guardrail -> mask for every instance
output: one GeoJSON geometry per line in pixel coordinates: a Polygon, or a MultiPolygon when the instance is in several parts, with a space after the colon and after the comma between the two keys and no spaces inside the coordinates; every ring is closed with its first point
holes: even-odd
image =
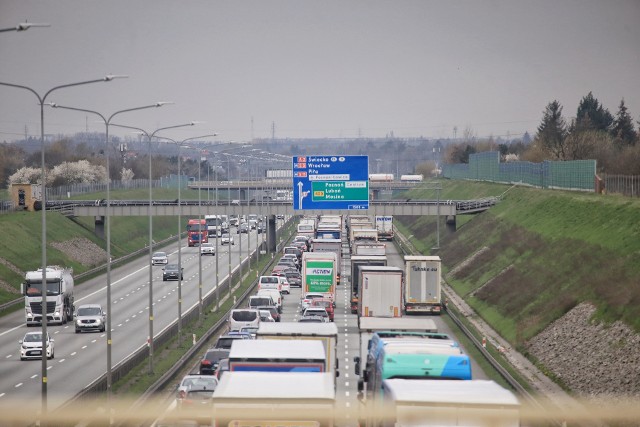
{"type": "MultiPolygon", "coordinates": [[[[447,305],[443,305],[444,310],[467,338],[468,338],[487,361],[514,390],[530,404],[534,407],[542,410],[545,408],[507,371],[491,354],[465,325],[452,311],[448,310],[447,305]]],[[[414,255],[419,253],[413,247],[411,243],[400,233],[394,225],[394,240],[398,248],[403,255],[414,255]]],[[[550,420],[553,424],[560,425],[563,424],[557,420],[550,420]]]]}
{"type": "MultiPolygon", "coordinates": [[[[138,404],[155,392],[169,383],[183,364],[201,350],[211,337],[220,331],[226,324],[226,317],[224,316],[195,343],[175,365],[161,376],[138,400],[138,404]]],[[[125,359],[112,367],[112,381],[115,382],[126,375],[134,368],[138,366],[148,358],[148,345],[142,345],[125,359]]],[[[59,408],[63,409],[69,404],[94,394],[106,391],[106,372],[82,390],[59,408]]],[[[177,335],[178,327],[178,319],[154,336],[154,347],[161,347],[177,335]]],[[[239,263],[218,285],[218,295],[225,295],[233,285],[231,281],[241,268],[239,263]]],[[[196,320],[199,314],[199,308],[196,304],[182,315],[182,324],[184,325],[196,320]]],[[[257,284],[257,278],[252,283],[232,307],[240,306],[257,284]]],[[[243,267],[255,258],[256,262],[262,245],[251,252],[248,258],[244,259],[241,263],[243,267]]],[[[216,294],[215,289],[203,297],[203,307],[213,304],[216,294]]],[[[269,269],[272,264],[276,261],[276,257],[261,270],[261,274],[269,269]]],[[[290,218],[280,230],[286,232],[288,226],[294,219],[290,218]]],[[[240,282],[241,285],[243,278],[239,278],[240,282]]]]}
{"type": "MultiPolygon", "coordinates": [[[[81,282],[103,271],[106,271],[107,265],[105,262],[105,264],[98,266],[78,274],[74,274],[74,282],[81,282]]],[[[127,262],[130,260],[148,253],[149,251],[148,246],[123,256],[112,260],[111,265],[114,266],[127,262]]],[[[0,312],[15,305],[24,304],[24,296],[0,305],[0,312]]],[[[174,242],[176,238],[174,235],[155,244],[154,247],[160,248],[167,244],[174,242]]]]}

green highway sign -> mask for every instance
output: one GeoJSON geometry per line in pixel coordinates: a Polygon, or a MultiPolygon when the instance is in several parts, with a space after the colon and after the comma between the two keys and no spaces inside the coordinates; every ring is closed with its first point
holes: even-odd
{"type": "Polygon", "coordinates": [[[311,183],[312,193],[312,199],[314,202],[335,201],[360,201],[368,199],[368,181],[359,181],[355,182],[345,181],[333,181],[325,182],[319,181],[311,183]]]}

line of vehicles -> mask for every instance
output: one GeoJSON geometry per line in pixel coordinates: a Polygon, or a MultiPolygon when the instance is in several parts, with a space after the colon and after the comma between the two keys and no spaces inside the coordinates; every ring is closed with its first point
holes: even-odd
{"type": "Polygon", "coordinates": [[[374,232],[378,232],[377,221],[365,215],[302,217],[294,242],[286,248],[271,276],[259,277],[257,294],[250,297],[248,307],[231,311],[229,318],[229,332],[221,338],[231,345],[228,349],[213,348],[207,353],[219,357],[216,362],[201,361],[201,365],[217,364],[212,373],[218,381],[210,396],[206,410],[184,414],[210,422],[212,417],[216,426],[333,426],[338,415],[337,379],[341,374],[337,348],[343,345],[336,324],[315,313],[316,301],[329,318],[329,310],[335,311],[339,286],[348,286],[352,313],[358,316],[359,353],[353,358],[353,368],[345,367],[344,374],[356,374],[359,403],[358,425],[364,427],[415,425],[490,425],[519,426],[519,403],[514,394],[492,381],[473,379],[470,359],[451,336],[439,332],[432,316],[441,313],[440,262],[439,257],[405,256],[403,268],[387,265],[386,246],[374,232]],[[279,278],[297,271],[301,279],[300,322],[280,321],[261,315],[263,308],[268,307],[282,313],[282,300],[291,294],[291,282],[288,291],[279,278]]]}

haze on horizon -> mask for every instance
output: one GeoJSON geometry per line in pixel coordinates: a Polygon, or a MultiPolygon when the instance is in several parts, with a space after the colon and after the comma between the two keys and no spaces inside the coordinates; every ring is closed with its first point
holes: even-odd
{"type": "MultiPolygon", "coordinates": [[[[128,79],[55,91],[46,101],[107,114],[164,100],[176,103],[161,108],[124,114],[114,121],[150,130],[194,120],[203,121],[199,126],[168,131],[167,136],[183,138],[217,132],[222,140],[247,141],[257,138],[295,138],[383,137],[392,133],[399,137],[449,138],[470,128],[476,136],[518,136],[527,131],[533,136],[547,104],[556,99],[563,105],[565,118],[574,116],[580,99],[590,92],[614,115],[622,97],[635,121],[640,120],[640,1],[569,0],[390,1],[295,1],[291,0],[205,1],[78,1],[0,0],[0,28],[12,27],[24,21],[49,23],[52,27],[0,33],[0,81],[31,87],[41,94],[58,85],[98,78],[110,73],[129,75],[128,79]]],[[[36,98],[26,91],[0,86],[0,142],[40,136],[40,114],[36,98]]],[[[45,109],[45,134],[103,132],[105,126],[86,113],[45,109]]],[[[124,137],[130,132],[112,127],[110,133],[124,137]]]]}

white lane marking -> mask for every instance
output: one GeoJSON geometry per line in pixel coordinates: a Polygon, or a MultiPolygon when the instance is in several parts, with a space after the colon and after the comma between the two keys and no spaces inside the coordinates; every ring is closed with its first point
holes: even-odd
{"type": "Polygon", "coordinates": [[[31,376],[30,379],[34,379],[34,378],[38,377],[38,374],[35,374],[31,376]]]}
{"type": "Polygon", "coordinates": [[[62,363],[67,359],[61,359],[57,362],[62,363]]]}
{"type": "Polygon", "coordinates": [[[51,366],[49,366],[48,365],[47,370],[49,370],[53,368],[52,364],[51,366]]]}
{"type": "Polygon", "coordinates": [[[83,349],[87,348],[87,345],[86,345],[81,348],[83,349]]]}
{"type": "Polygon", "coordinates": [[[54,332],[54,335],[59,333],[61,331],[57,330],[54,332]]]}
{"type": "MultiPolygon", "coordinates": [[[[345,402],[345,406],[348,407],[352,406],[350,404],[350,403],[351,402],[345,402]]],[[[350,414],[349,415],[348,413],[347,418],[350,418],[350,414]]]]}
{"type": "Polygon", "coordinates": [[[73,352],[69,355],[71,356],[75,356],[77,353],[78,352],[73,352]]]}
{"type": "Polygon", "coordinates": [[[12,357],[12,354],[10,354],[6,356],[7,359],[12,357]]]}
{"type": "Polygon", "coordinates": [[[136,318],[137,314],[134,314],[133,313],[132,318],[136,318]]]}
{"type": "Polygon", "coordinates": [[[138,314],[142,314],[144,310],[140,310],[138,313],[138,314]]]}
{"type": "Polygon", "coordinates": [[[345,362],[349,362],[349,358],[345,358],[345,362]]]}
{"type": "Polygon", "coordinates": [[[121,323],[116,326],[120,327],[122,326],[122,323],[121,323]]]}
{"type": "Polygon", "coordinates": [[[1,393],[0,396],[1,397],[5,396],[5,393],[1,393]]]}
{"type": "MultiPolygon", "coordinates": [[[[349,374],[347,373],[345,373],[345,378],[349,378],[349,374]]],[[[347,367],[345,368],[348,368],[348,364],[347,367]]]]}
{"type": "Polygon", "coordinates": [[[348,397],[350,396],[350,392],[349,391],[345,391],[345,396],[348,397]]]}
{"type": "Polygon", "coordinates": [[[91,341],[93,343],[97,342],[97,339],[95,339],[91,341]]]}
{"type": "Polygon", "coordinates": [[[346,388],[347,387],[349,386],[349,382],[347,380],[345,383],[346,388]]]}
{"type": "Polygon", "coordinates": [[[21,387],[23,384],[24,383],[19,383],[17,384],[13,387],[17,388],[21,387]]]}

